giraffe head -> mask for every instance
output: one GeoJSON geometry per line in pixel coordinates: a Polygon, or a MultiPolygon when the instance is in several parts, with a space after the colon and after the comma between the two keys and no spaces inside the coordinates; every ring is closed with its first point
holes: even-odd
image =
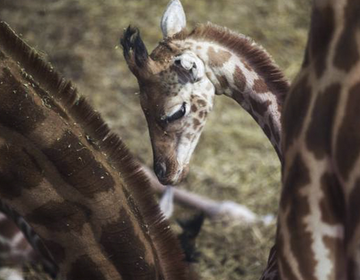
{"type": "Polygon", "coordinates": [[[186,23],[185,13],[179,0],[171,0],[161,20],[161,27],[164,38],[149,56],[146,48],[137,29],[128,27],[121,41],[124,51],[124,55],[130,69],[137,78],[140,89],[140,103],[147,120],[152,144],[154,159],[154,170],[159,180],[164,184],[177,184],[187,175],[189,162],[193,151],[198,141],[208,114],[212,109],[215,89],[206,74],[206,67],[204,63],[189,46],[178,38],[182,36],[186,23]]]}

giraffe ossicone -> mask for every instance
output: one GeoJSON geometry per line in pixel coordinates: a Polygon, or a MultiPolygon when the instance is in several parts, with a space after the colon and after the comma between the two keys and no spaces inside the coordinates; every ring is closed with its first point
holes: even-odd
{"type": "Polygon", "coordinates": [[[181,3],[179,0],[173,0],[171,1],[170,1],[166,9],[166,10],[161,19],[161,27],[164,37],[170,37],[175,34],[181,31],[182,29],[186,27],[186,16],[181,3]]]}
{"type": "Polygon", "coordinates": [[[188,172],[190,159],[202,132],[208,115],[212,110],[215,95],[224,94],[236,100],[243,108],[249,112],[262,128],[274,146],[280,157],[280,112],[284,97],[289,87],[288,83],[278,68],[267,53],[250,39],[242,35],[212,24],[199,25],[189,33],[185,32],[186,18],[185,13],[179,0],[172,0],[166,8],[160,24],[163,32],[163,39],[155,49],[149,55],[137,29],[132,27],[127,28],[121,41],[125,58],[131,71],[137,77],[140,89],[140,103],[146,117],[153,149],[154,163],[154,171],[162,184],[177,184],[185,178],[188,172]]]}

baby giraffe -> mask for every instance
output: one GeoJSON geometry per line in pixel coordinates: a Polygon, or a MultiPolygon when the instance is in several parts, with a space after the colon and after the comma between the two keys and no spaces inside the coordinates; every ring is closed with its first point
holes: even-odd
{"type": "MultiPolygon", "coordinates": [[[[161,27],[164,38],[149,56],[146,48],[137,29],[128,27],[121,41],[124,51],[124,55],[130,69],[137,78],[140,89],[140,102],[148,123],[154,156],[154,170],[159,180],[164,184],[176,184],[180,182],[186,177],[191,156],[196,146],[209,113],[213,106],[214,96],[224,94],[234,99],[251,115],[260,126],[268,137],[282,162],[281,145],[281,124],[280,120],[282,107],[289,88],[289,83],[264,49],[254,43],[251,39],[222,27],[211,24],[199,25],[189,33],[185,31],[186,21],[185,13],[179,0],[171,0],[161,20],[161,27]]],[[[276,259],[276,247],[274,246],[270,254],[268,265],[261,279],[276,279],[278,275],[276,259]]]]}
{"type": "Polygon", "coordinates": [[[212,109],[214,96],[224,94],[236,100],[256,120],[271,142],[280,158],[280,141],[281,127],[280,120],[281,110],[289,85],[279,68],[274,64],[269,55],[249,38],[213,24],[199,25],[189,33],[185,31],[186,22],[185,13],[179,0],[172,0],[168,6],[161,20],[161,27],[164,38],[149,56],[138,30],[130,27],[125,32],[121,41],[124,51],[124,55],[131,71],[137,77],[140,88],[140,103],[147,119],[154,155],[154,170],[160,181],[164,184],[176,184],[183,180],[187,174],[190,159],[204,127],[208,114],[212,109]]]}

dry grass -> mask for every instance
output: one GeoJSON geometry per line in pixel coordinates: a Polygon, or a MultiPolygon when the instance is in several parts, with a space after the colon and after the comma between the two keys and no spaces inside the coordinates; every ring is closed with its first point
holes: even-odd
{"type": "MultiPolygon", "coordinates": [[[[159,22],[162,13],[167,4],[167,0],[94,0],[90,1],[82,0],[0,0],[0,17],[6,21],[34,47],[42,51],[45,57],[52,62],[57,69],[75,82],[83,93],[103,115],[112,128],[120,134],[127,145],[147,164],[151,164],[151,149],[145,121],[138,103],[136,81],[127,68],[119,44],[119,38],[122,31],[130,23],[139,27],[150,51],[161,38],[159,22]]],[[[268,140],[250,117],[233,101],[225,97],[217,97],[215,106],[193,158],[191,173],[185,185],[195,192],[217,199],[232,200],[244,204],[257,213],[262,214],[276,214],[280,188],[280,169],[278,160],[268,140]]],[[[221,0],[182,0],[188,19],[188,27],[193,27],[196,22],[210,21],[248,35],[264,46],[291,80],[300,66],[307,33],[309,6],[309,0],[221,0]]],[[[258,279],[266,261],[269,249],[273,242],[275,226],[246,228],[237,224],[211,223],[207,221],[199,238],[199,249],[202,254],[198,269],[203,279],[212,280],[229,279],[258,279]]],[[[177,216],[186,216],[189,212],[178,209],[177,216]]]]}

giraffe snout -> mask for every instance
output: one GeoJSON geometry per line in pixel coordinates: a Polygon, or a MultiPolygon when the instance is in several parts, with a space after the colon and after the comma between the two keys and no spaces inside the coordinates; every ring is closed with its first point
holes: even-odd
{"type": "Polygon", "coordinates": [[[158,162],[154,164],[154,171],[160,182],[163,182],[165,180],[166,174],[166,167],[165,163],[158,162]]]}

